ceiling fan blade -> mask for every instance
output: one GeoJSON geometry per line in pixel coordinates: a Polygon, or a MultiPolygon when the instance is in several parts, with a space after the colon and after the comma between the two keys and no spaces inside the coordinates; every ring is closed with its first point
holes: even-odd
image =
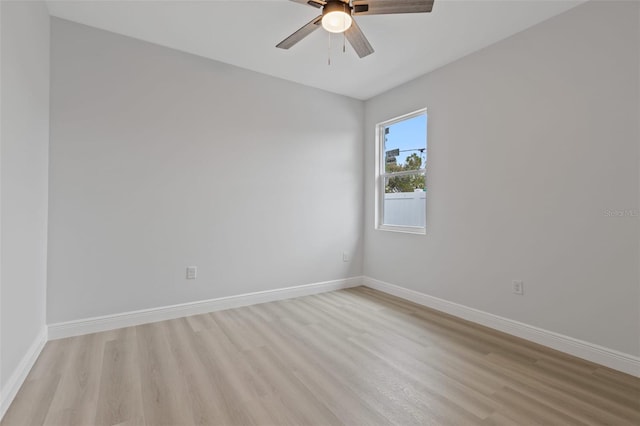
{"type": "Polygon", "coordinates": [[[323,15],[319,15],[308,23],[296,31],[288,37],[275,46],[278,48],[285,49],[290,48],[297,43],[307,36],[320,27],[322,16],[323,15]]]}
{"type": "Polygon", "coordinates": [[[326,1],[322,0],[289,0],[300,4],[305,4],[316,8],[320,8],[326,4],[326,1]]]}
{"type": "Polygon", "coordinates": [[[426,13],[432,11],[434,0],[353,0],[353,15],[371,15],[388,14],[411,13],[426,13]]]}
{"type": "Polygon", "coordinates": [[[362,58],[374,52],[374,50],[364,35],[360,28],[354,20],[351,25],[349,29],[345,31],[345,35],[347,39],[354,49],[360,58],[362,58]]]}

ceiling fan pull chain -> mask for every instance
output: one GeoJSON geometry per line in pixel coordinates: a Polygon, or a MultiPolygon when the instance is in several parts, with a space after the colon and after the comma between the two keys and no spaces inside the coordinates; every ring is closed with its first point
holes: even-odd
{"type": "Polygon", "coordinates": [[[328,66],[332,65],[331,64],[331,33],[329,33],[329,39],[328,56],[328,66]]]}
{"type": "MultiPolygon", "coordinates": [[[[347,11],[346,4],[343,4],[343,9],[344,13],[343,18],[343,26],[346,27],[346,21],[347,11]]],[[[343,53],[346,53],[346,28],[345,31],[342,32],[343,38],[343,53]]]]}

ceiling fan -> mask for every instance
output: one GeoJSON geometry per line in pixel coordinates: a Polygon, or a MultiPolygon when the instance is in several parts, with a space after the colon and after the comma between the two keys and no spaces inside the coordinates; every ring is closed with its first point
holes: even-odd
{"type": "Polygon", "coordinates": [[[321,26],[330,33],[343,33],[360,58],[364,57],[374,52],[374,50],[353,18],[352,16],[409,13],[426,13],[431,12],[434,0],[290,0],[298,3],[308,5],[322,10],[321,14],[275,46],[279,48],[289,49],[321,26]]]}

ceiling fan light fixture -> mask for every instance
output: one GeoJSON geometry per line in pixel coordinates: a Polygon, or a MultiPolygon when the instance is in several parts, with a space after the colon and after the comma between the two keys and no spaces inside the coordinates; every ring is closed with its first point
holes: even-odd
{"type": "Polygon", "coordinates": [[[329,1],[323,8],[322,27],[327,31],[333,33],[340,33],[344,32],[350,28],[353,22],[350,12],[351,12],[351,7],[341,1],[329,1]]]}
{"type": "Polygon", "coordinates": [[[352,24],[352,17],[346,13],[342,11],[333,11],[335,12],[330,12],[324,15],[322,19],[322,25],[325,30],[332,33],[341,33],[349,29],[352,24]]]}

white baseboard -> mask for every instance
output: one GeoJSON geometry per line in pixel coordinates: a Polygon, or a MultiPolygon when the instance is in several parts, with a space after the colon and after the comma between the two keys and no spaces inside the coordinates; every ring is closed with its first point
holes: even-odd
{"type": "Polygon", "coordinates": [[[110,330],[183,317],[267,302],[287,299],[358,286],[362,284],[362,276],[296,286],[199,301],[109,315],[52,324],[48,326],[49,339],[52,340],[110,330]]]}
{"type": "Polygon", "coordinates": [[[39,334],[38,334],[30,347],[23,357],[13,373],[10,377],[5,385],[0,391],[0,421],[2,419],[36,361],[47,341],[47,328],[43,327],[39,334]]]}
{"type": "Polygon", "coordinates": [[[629,374],[640,378],[640,357],[625,353],[523,323],[442,299],[365,276],[363,280],[363,285],[460,318],[528,340],[583,359],[629,374]]]}

